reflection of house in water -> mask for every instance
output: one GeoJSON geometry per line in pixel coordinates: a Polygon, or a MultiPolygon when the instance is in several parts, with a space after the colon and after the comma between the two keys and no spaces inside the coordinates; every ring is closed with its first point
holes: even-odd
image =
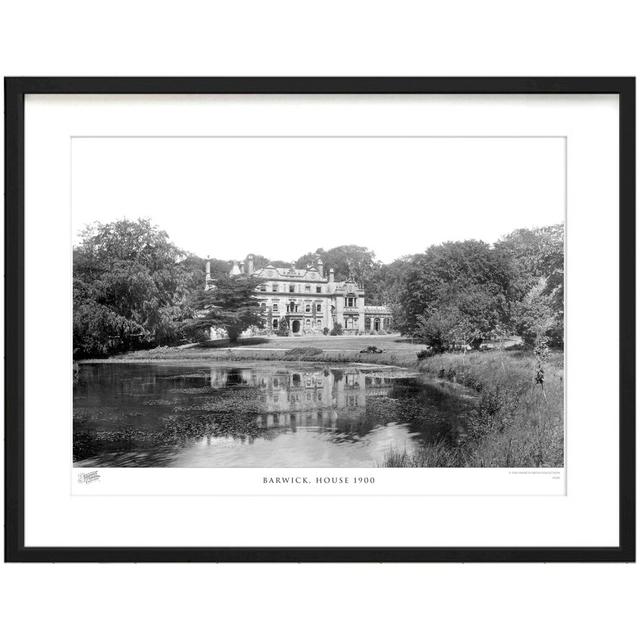
{"type": "Polygon", "coordinates": [[[367,397],[389,395],[393,387],[394,377],[392,373],[353,368],[332,371],[331,369],[301,371],[283,370],[224,369],[213,367],[211,371],[210,385],[215,388],[223,388],[233,386],[243,386],[255,388],[263,392],[264,412],[258,419],[258,424],[265,427],[287,427],[292,428],[318,426],[336,428],[340,417],[354,423],[364,416],[367,397]]]}

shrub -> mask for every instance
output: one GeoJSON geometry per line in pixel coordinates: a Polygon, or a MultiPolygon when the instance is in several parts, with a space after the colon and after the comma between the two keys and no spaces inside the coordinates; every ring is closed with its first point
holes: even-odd
{"type": "Polygon", "coordinates": [[[286,319],[285,318],[281,318],[278,324],[277,335],[280,336],[288,336],[289,334],[289,326],[286,319]]]}
{"type": "Polygon", "coordinates": [[[336,336],[343,335],[344,331],[341,323],[336,323],[332,329],[331,328],[330,335],[332,336],[336,336]]]}
{"type": "Polygon", "coordinates": [[[380,349],[376,346],[369,345],[360,351],[360,353],[372,353],[379,354],[384,352],[380,349]]]}
{"type": "Polygon", "coordinates": [[[423,350],[422,350],[416,354],[418,360],[422,360],[426,358],[431,354],[430,350],[426,349],[425,349],[423,350]]]}
{"type": "Polygon", "coordinates": [[[322,331],[325,336],[327,336],[329,333],[329,329],[328,327],[324,327],[322,331]]]}

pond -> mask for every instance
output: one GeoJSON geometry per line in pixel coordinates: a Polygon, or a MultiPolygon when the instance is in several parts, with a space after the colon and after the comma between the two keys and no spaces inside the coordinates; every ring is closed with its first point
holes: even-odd
{"type": "Polygon", "coordinates": [[[374,467],[382,465],[390,450],[411,452],[443,438],[455,441],[464,431],[474,399],[459,388],[441,381],[424,382],[415,372],[394,367],[353,364],[266,362],[225,362],[117,363],[81,364],[74,395],[74,466],[221,467],[374,467]]]}

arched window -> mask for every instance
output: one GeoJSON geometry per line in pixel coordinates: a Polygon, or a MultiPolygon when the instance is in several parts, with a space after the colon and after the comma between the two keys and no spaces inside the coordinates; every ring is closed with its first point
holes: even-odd
{"type": "Polygon", "coordinates": [[[305,307],[305,311],[306,313],[310,313],[311,311],[311,305],[306,305],[305,307]]]}

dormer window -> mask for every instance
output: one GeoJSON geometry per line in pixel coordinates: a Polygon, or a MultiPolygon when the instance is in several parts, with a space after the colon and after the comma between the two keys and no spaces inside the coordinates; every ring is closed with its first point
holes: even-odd
{"type": "Polygon", "coordinates": [[[355,306],[355,297],[351,296],[347,296],[345,300],[346,300],[346,306],[351,308],[355,306]]]}

